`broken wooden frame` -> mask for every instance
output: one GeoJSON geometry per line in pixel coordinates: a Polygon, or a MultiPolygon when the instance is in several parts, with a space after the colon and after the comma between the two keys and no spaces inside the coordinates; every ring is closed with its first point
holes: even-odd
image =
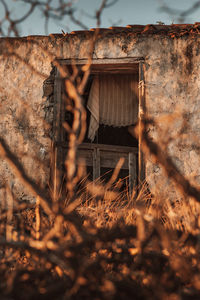
{"type": "MultiPolygon", "coordinates": [[[[138,117],[139,127],[138,148],[132,147],[88,143],[84,143],[79,146],[78,157],[82,157],[86,160],[86,165],[93,167],[93,179],[97,179],[100,175],[100,166],[114,168],[120,157],[124,157],[125,161],[122,168],[129,170],[129,189],[132,189],[134,185],[142,183],[145,178],[145,165],[141,148],[142,142],[140,132],[141,122],[144,116],[145,110],[145,96],[144,73],[144,58],[132,58],[108,59],[93,59],[92,62],[91,69],[93,74],[98,73],[125,73],[125,74],[137,72],[139,73],[139,84],[138,82],[139,94],[138,117]],[[136,165],[138,160],[138,167],[136,165]]],[[[65,117],[65,107],[62,95],[62,84],[58,69],[56,75],[54,89],[54,112],[52,154],[52,159],[51,176],[53,188],[53,198],[56,199],[60,192],[63,179],[63,164],[67,146],[67,142],[65,139],[65,131],[62,125],[65,117]]],[[[72,61],[71,59],[59,60],[60,65],[72,65],[72,61]]],[[[81,59],[73,61],[76,65],[85,65],[88,61],[85,59],[81,59]]]]}

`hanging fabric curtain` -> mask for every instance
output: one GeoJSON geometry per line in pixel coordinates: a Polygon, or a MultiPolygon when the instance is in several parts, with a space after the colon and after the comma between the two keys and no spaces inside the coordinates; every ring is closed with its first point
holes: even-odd
{"type": "Polygon", "coordinates": [[[88,134],[89,139],[94,140],[97,131],[100,123],[101,124],[117,127],[126,126],[133,124],[137,121],[138,111],[138,82],[137,75],[131,74],[102,74],[94,77],[89,96],[87,106],[91,114],[89,129],[88,134]]]}
{"type": "Polygon", "coordinates": [[[94,140],[96,132],[97,132],[99,125],[99,113],[100,115],[99,107],[99,103],[100,99],[99,94],[100,91],[99,86],[99,76],[95,76],[94,80],[93,80],[89,95],[87,106],[91,114],[90,119],[90,121],[88,133],[88,138],[92,141],[94,140]]]}

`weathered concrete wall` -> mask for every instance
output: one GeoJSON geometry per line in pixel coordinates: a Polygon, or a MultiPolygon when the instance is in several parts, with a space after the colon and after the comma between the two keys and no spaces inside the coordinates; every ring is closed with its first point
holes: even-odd
{"type": "MultiPolygon", "coordinates": [[[[200,56],[199,50],[200,40],[198,36],[189,35],[182,37],[172,38],[166,35],[152,35],[132,37],[121,34],[113,38],[102,39],[97,45],[95,53],[96,57],[100,58],[131,57],[143,57],[145,60],[145,97],[147,114],[155,118],[162,130],[159,132],[154,128],[150,129],[152,138],[159,142],[162,140],[166,142],[170,137],[171,139],[166,149],[178,168],[186,178],[192,179],[194,185],[200,185],[200,162],[198,141],[200,136],[200,132],[199,128],[200,122],[199,114],[200,108],[199,102],[200,98],[200,66],[199,62],[200,56]],[[171,115],[171,118],[165,117],[171,115]],[[184,114],[184,119],[181,115],[184,114]]],[[[149,157],[146,166],[146,175],[152,191],[163,191],[163,187],[167,188],[168,181],[164,176],[163,170],[149,157]]],[[[174,194],[175,192],[172,188],[168,193],[174,194]]],[[[175,195],[176,198],[181,195],[175,195]]]]}
{"type": "MultiPolygon", "coordinates": [[[[51,48],[51,43],[48,38],[43,38],[34,38],[39,45],[34,44],[28,38],[20,39],[0,39],[0,53],[1,51],[0,64],[0,113],[1,117],[0,134],[5,140],[14,154],[20,159],[28,175],[43,187],[48,183],[48,178],[49,158],[51,142],[49,135],[49,120],[45,118],[46,112],[45,108],[49,105],[42,97],[43,91],[43,82],[45,78],[43,74],[49,75],[51,68],[51,59],[48,54],[44,52],[43,45],[48,44],[49,51],[51,48]]],[[[16,196],[22,199],[33,199],[21,185],[19,180],[14,177],[9,167],[1,159],[0,163],[1,167],[0,172],[0,187],[4,187],[7,182],[12,188],[16,196]]]]}
{"type": "MultiPolygon", "coordinates": [[[[187,177],[193,174],[197,183],[200,182],[199,156],[198,149],[194,144],[195,140],[200,134],[200,120],[199,116],[200,104],[200,63],[200,39],[190,35],[174,38],[161,34],[136,35],[124,32],[113,33],[110,31],[101,35],[96,43],[93,58],[114,58],[143,57],[145,61],[145,98],[147,111],[150,116],[159,117],[158,121],[164,132],[161,136],[152,128],[152,137],[166,139],[168,135],[173,133],[174,138],[168,147],[169,152],[180,169],[187,177]],[[185,144],[183,148],[183,137],[178,134],[181,122],[178,114],[169,120],[160,117],[173,112],[187,112],[187,127],[184,132],[185,144]]],[[[90,45],[91,33],[76,34],[63,37],[59,35],[47,37],[34,37],[10,39],[0,39],[0,111],[1,120],[0,134],[7,142],[11,150],[19,157],[29,176],[35,179],[40,185],[45,186],[48,182],[49,174],[51,139],[49,135],[52,115],[45,115],[49,104],[46,98],[42,98],[44,80],[49,76],[51,69],[51,63],[55,57],[66,59],[73,58],[83,59],[87,58],[90,45]]],[[[19,188],[19,181],[15,179],[6,163],[0,160],[0,189],[7,181],[16,192],[17,196],[23,199],[27,199],[27,193],[19,188]]],[[[146,171],[152,190],[155,182],[163,181],[161,168],[154,164],[149,157],[146,167],[146,171]]]]}

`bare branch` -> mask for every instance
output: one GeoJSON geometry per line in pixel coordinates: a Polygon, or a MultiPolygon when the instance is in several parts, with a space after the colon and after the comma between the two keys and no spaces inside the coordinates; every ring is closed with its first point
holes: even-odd
{"type": "Polygon", "coordinates": [[[39,196],[41,205],[46,213],[50,215],[53,215],[53,213],[50,207],[49,208],[48,200],[45,195],[44,191],[42,191],[39,187],[35,182],[35,181],[28,177],[24,170],[23,166],[15,156],[9,149],[5,142],[1,137],[0,140],[0,156],[5,159],[10,166],[12,170],[15,174],[21,180],[24,185],[35,197],[39,196]]]}
{"type": "Polygon", "coordinates": [[[161,0],[160,2],[162,3],[160,7],[160,10],[167,13],[168,14],[174,17],[178,17],[176,18],[181,22],[185,21],[185,18],[192,14],[197,10],[200,8],[200,2],[199,0],[197,1],[187,9],[185,10],[176,9],[169,7],[170,6],[166,4],[165,1],[161,0]]]}
{"type": "MultiPolygon", "coordinates": [[[[140,133],[142,137],[142,143],[144,155],[149,153],[154,156],[155,161],[161,165],[164,169],[168,177],[174,181],[176,185],[185,197],[187,198],[188,196],[193,198],[198,202],[200,202],[200,190],[192,185],[181,173],[176,166],[172,160],[170,156],[167,155],[167,153],[163,152],[161,148],[159,147],[158,143],[155,142],[149,137],[147,128],[149,124],[154,125],[155,125],[155,123],[153,119],[147,119],[147,118],[142,121],[141,126],[141,131],[140,133]]],[[[135,129],[138,137],[139,131],[138,133],[139,128],[135,129]]]]}

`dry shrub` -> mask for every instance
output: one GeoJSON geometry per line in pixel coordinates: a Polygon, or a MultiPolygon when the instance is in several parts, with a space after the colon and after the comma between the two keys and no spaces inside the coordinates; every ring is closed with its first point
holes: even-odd
{"type": "Polygon", "coordinates": [[[95,182],[90,182],[83,178],[84,170],[77,169],[71,179],[68,197],[63,200],[61,192],[58,198],[50,199],[39,187],[28,178],[18,160],[10,151],[5,142],[1,142],[1,152],[22,180],[37,197],[37,203],[19,202],[8,188],[8,196],[1,206],[0,229],[1,234],[0,245],[1,250],[0,254],[1,258],[0,272],[1,276],[0,289],[2,299],[120,299],[198,299],[200,294],[199,225],[199,204],[194,196],[198,196],[198,189],[194,190],[192,185],[179,172],[169,159],[166,167],[166,156],[159,154],[159,145],[151,140],[142,132],[146,151],[152,152],[164,167],[173,174],[175,183],[178,178],[182,180],[178,187],[184,192],[184,197],[173,202],[163,190],[163,199],[151,195],[148,184],[144,183],[130,193],[127,189],[120,193],[119,187],[115,182],[117,170],[114,172],[112,180],[108,183],[103,183],[99,180],[95,182]],[[78,190],[71,182],[77,183],[82,188],[78,190]],[[182,186],[186,181],[189,192],[182,186]]]}
{"type": "Polygon", "coordinates": [[[166,205],[160,206],[161,202],[153,198],[148,189],[147,183],[143,185],[137,194],[134,190],[131,195],[127,193],[122,195],[116,191],[116,185],[105,186],[101,183],[87,182],[85,189],[74,195],[73,200],[67,206],[61,202],[58,214],[47,215],[40,205],[38,213],[38,203],[32,205],[25,203],[1,208],[1,237],[0,241],[1,253],[1,261],[0,270],[1,276],[0,291],[2,299],[44,299],[48,298],[55,299],[195,299],[199,297],[200,284],[199,271],[200,271],[198,229],[200,224],[193,224],[191,230],[185,230],[186,225],[181,226],[185,222],[191,225],[190,218],[195,210],[195,202],[191,205],[186,207],[184,203],[166,201],[166,205]],[[39,230],[37,217],[39,219],[39,230]],[[178,226],[181,230],[177,230],[178,226]]]}
{"type": "Polygon", "coordinates": [[[175,229],[190,232],[198,232],[200,218],[199,220],[200,210],[199,204],[193,198],[186,202],[183,198],[176,198],[172,200],[168,197],[167,192],[154,196],[150,193],[148,185],[145,181],[139,188],[135,187],[131,194],[128,191],[128,186],[126,191],[121,192],[117,191],[114,187],[108,190],[103,184],[95,184],[92,182],[87,184],[85,189],[80,198],[81,205],[77,209],[80,215],[91,219],[97,227],[106,227],[110,228],[114,226],[123,219],[126,225],[137,225],[137,215],[141,213],[146,220],[156,220],[167,229],[175,229]],[[163,199],[159,198],[162,196],[163,199]]]}
{"type": "MultiPolygon", "coordinates": [[[[178,136],[167,136],[169,130],[165,129],[164,140],[158,143],[149,136],[149,127],[157,125],[156,120],[143,116],[139,119],[138,134],[141,138],[143,150],[146,157],[150,156],[163,167],[167,176],[174,184],[181,197],[176,201],[172,201],[168,194],[168,190],[163,189],[162,197],[158,194],[151,195],[150,188],[146,182],[130,193],[127,189],[121,193],[115,183],[117,171],[113,175],[110,183],[90,182],[84,179],[85,173],[82,167],[77,165],[76,157],[78,146],[82,142],[86,129],[86,113],[84,109],[82,96],[85,85],[89,76],[94,46],[99,30],[97,29],[94,33],[87,64],[82,68],[83,76],[78,78],[78,68],[72,63],[73,75],[57,61],[52,62],[59,71],[66,93],[66,106],[73,115],[73,121],[71,125],[67,124],[63,125],[69,135],[68,150],[65,160],[66,171],[64,184],[67,189],[67,196],[62,194],[62,188],[55,186],[49,194],[27,175],[19,159],[13,154],[4,140],[0,137],[0,155],[9,164],[12,171],[25,187],[36,199],[36,203],[22,202],[13,195],[12,190],[7,187],[7,193],[8,197],[1,202],[0,213],[0,289],[1,299],[123,299],[200,299],[199,220],[199,205],[200,193],[198,188],[179,171],[171,156],[167,152],[167,144],[178,136]],[[81,183],[83,187],[81,191],[76,188],[81,183]]],[[[102,1],[102,5],[96,15],[100,22],[100,13],[107,1],[102,1]]],[[[8,44],[8,49],[13,53],[13,48],[8,44]]],[[[54,183],[58,180],[55,174],[54,183]]],[[[182,134],[180,129],[177,134],[182,134]]],[[[154,185],[154,190],[159,188],[154,185]]],[[[170,120],[175,119],[172,115],[170,120]]]]}

